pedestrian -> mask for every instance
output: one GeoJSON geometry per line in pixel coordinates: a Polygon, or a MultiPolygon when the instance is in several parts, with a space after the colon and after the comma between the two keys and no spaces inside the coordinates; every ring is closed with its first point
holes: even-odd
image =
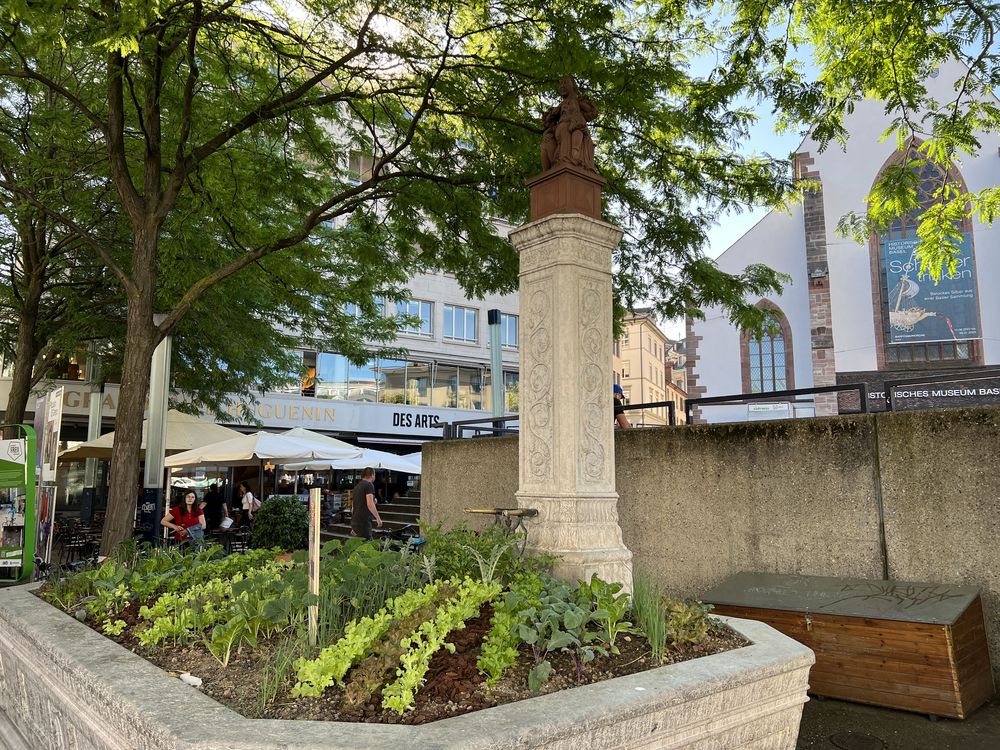
{"type": "Polygon", "coordinates": [[[240,525],[251,525],[253,521],[253,516],[256,511],[261,505],[261,501],[255,497],[247,481],[241,481],[239,488],[242,500],[242,509],[240,521],[240,525]]]}
{"type": "Polygon", "coordinates": [[[614,417],[618,427],[625,429],[631,428],[631,425],[624,413],[625,407],[624,395],[623,390],[620,385],[616,383],[613,387],[613,407],[614,417]]]}
{"type": "Polygon", "coordinates": [[[220,526],[222,519],[229,517],[228,507],[225,501],[223,494],[219,491],[217,483],[212,483],[203,498],[202,507],[206,520],[208,530],[215,530],[220,526]]]}
{"type": "Polygon", "coordinates": [[[377,510],[375,496],[376,491],[373,481],[375,474],[374,469],[369,467],[363,470],[361,479],[353,489],[352,500],[352,535],[361,537],[369,540],[373,539],[372,520],[379,529],[384,525],[377,510]]]}
{"type": "Polygon", "coordinates": [[[182,502],[168,511],[161,521],[161,525],[173,530],[174,541],[192,543],[200,548],[204,545],[205,517],[199,505],[196,493],[192,490],[188,490],[184,495],[182,502]]]}

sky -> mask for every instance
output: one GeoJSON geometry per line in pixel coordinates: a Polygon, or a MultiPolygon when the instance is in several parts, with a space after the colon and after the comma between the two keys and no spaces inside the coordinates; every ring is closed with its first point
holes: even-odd
{"type": "MultiPolygon", "coordinates": [[[[803,135],[797,132],[787,132],[779,134],[776,131],[776,119],[770,111],[769,105],[764,104],[759,107],[759,120],[751,130],[750,138],[746,141],[741,151],[747,154],[767,154],[780,158],[787,158],[801,143],[803,135]]],[[[708,231],[706,254],[713,259],[720,255],[767,214],[768,209],[759,207],[746,210],[740,213],[734,212],[720,215],[715,226],[708,231]]],[[[661,328],[670,338],[680,339],[685,337],[685,324],[682,319],[661,322],[661,328]]]]}

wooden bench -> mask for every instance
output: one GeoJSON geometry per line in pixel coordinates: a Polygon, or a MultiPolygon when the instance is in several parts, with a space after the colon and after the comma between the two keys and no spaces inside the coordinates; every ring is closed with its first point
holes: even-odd
{"type": "Polygon", "coordinates": [[[952,718],[964,718],[992,697],[994,690],[982,605],[977,587],[891,581],[749,573],[740,573],[704,594],[703,600],[714,605],[714,613],[762,621],[814,650],[816,662],[810,673],[810,692],[817,695],[952,718]]]}

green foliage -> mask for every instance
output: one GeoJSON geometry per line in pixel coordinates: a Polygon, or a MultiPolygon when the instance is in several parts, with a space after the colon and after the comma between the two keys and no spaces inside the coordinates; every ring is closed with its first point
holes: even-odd
{"type": "Polygon", "coordinates": [[[396,680],[386,686],[383,692],[382,706],[401,715],[413,707],[415,692],[422,683],[432,657],[442,646],[447,646],[445,640],[452,631],[463,628],[466,621],[478,615],[481,607],[500,593],[502,587],[498,584],[477,581],[467,578],[459,584],[456,596],[444,603],[438,610],[433,620],[422,623],[410,637],[402,639],[401,647],[407,649],[401,658],[396,680]]]}
{"type": "Polygon", "coordinates": [[[255,513],[252,537],[252,545],[257,548],[279,548],[285,551],[293,551],[303,549],[308,545],[308,513],[306,507],[295,496],[274,496],[267,499],[255,513]]]}
{"type": "Polygon", "coordinates": [[[634,632],[632,623],[624,620],[630,608],[628,593],[620,593],[623,587],[622,583],[609,583],[600,579],[594,574],[590,582],[581,583],[577,592],[577,597],[583,608],[591,610],[591,619],[601,627],[601,640],[611,653],[619,654],[615,641],[619,635],[634,632]]]}
{"type": "Polygon", "coordinates": [[[1000,111],[994,95],[1000,85],[1000,62],[994,46],[1000,27],[1000,5],[982,0],[959,3],[913,3],[902,0],[887,0],[862,7],[848,0],[828,0],[811,4],[765,1],[725,3],[732,14],[728,37],[728,58],[719,78],[741,80],[774,102],[785,127],[808,126],[821,145],[846,142],[849,134],[845,122],[860,100],[872,100],[884,107],[892,122],[881,138],[895,143],[897,160],[885,169],[870,191],[865,214],[850,213],[839,220],[840,231],[866,246],[872,233],[881,233],[900,216],[919,221],[917,254],[921,272],[936,280],[956,270],[959,222],[976,217],[986,225],[994,222],[999,204],[995,185],[965,194],[957,170],[968,157],[980,153],[985,135],[1000,132],[1000,111]],[[940,173],[929,194],[919,196],[919,173],[932,164],[940,173]]]}
{"type": "Polygon", "coordinates": [[[311,660],[300,659],[294,664],[298,681],[291,693],[297,697],[307,696],[318,697],[326,688],[335,683],[340,684],[349,669],[369,652],[373,646],[389,629],[394,621],[406,617],[423,606],[436,600],[440,590],[438,584],[429,584],[422,589],[406,591],[399,596],[387,602],[386,606],[370,617],[364,617],[350,622],[345,629],[343,637],[331,646],[323,649],[317,658],[311,660]]]}
{"type": "Polygon", "coordinates": [[[639,632],[645,636],[650,647],[653,659],[657,662],[662,662],[665,656],[667,648],[667,637],[666,616],[662,603],[662,593],[654,584],[644,577],[635,576],[633,584],[632,610],[639,632]]]}
{"type": "Polygon", "coordinates": [[[459,525],[446,532],[439,526],[421,526],[426,542],[422,551],[424,555],[434,558],[433,573],[442,578],[460,578],[471,577],[483,580],[495,580],[505,585],[511,583],[521,572],[546,570],[551,565],[551,558],[535,555],[518,556],[513,538],[498,526],[490,526],[478,534],[471,533],[466,527],[459,525]]]}
{"type": "Polygon", "coordinates": [[[701,645],[715,624],[708,615],[712,606],[692,600],[679,601],[668,596],[657,586],[648,580],[640,577],[635,580],[633,595],[633,611],[639,630],[648,640],[655,661],[663,661],[668,647],[681,651],[688,651],[701,645]]]}
{"type": "Polygon", "coordinates": [[[539,596],[544,588],[544,581],[537,573],[531,572],[519,577],[511,586],[509,591],[495,603],[491,626],[481,646],[477,664],[480,673],[486,676],[488,685],[495,685],[518,657],[518,649],[521,639],[518,626],[521,622],[519,615],[522,611],[539,606],[539,596]]]}
{"type": "Polygon", "coordinates": [[[708,615],[712,607],[697,601],[691,600],[679,601],[664,597],[664,607],[667,618],[668,637],[673,647],[683,651],[699,646],[705,639],[712,628],[712,623],[708,615]]]}
{"type": "Polygon", "coordinates": [[[589,585],[584,584],[576,590],[549,576],[535,606],[530,606],[518,613],[519,622],[517,628],[520,639],[531,647],[536,665],[529,676],[529,688],[536,694],[550,674],[551,666],[547,659],[550,652],[559,651],[568,653],[576,665],[577,679],[581,676],[583,664],[590,662],[599,655],[606,655],[607,651],[602,644],[604,631],[590,627],[591,623],[607,620],[607,613],[594,610],[595,603],[589,585]]]}
{"type": "Polygon", "coordinates": [[[321,554],[321,572],[319,630],[319,642],[321,646],[329,645],[342,634],[346,625],[353,620],[372,616],[384,607],[389,600],[412,588],[421,587],[421,568],[417,557],[407,549],[399,553],[380,548],[378,544],[352,540],[343,545],[335,539],[325,544],[321,554]]]}

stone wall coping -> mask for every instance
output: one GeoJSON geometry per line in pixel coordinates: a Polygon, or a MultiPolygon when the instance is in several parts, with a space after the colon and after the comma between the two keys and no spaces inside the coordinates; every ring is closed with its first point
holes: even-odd
{"type": "Polygon", "coordinates": [[[547,739],[555,742],[580,730],[581,724],[597,728],[810,666],[814,661],[812,651],[761,622],[720,617],[752,642],[748,647],[584,686],[418,726],[256,719],[246,719],[32,594],[37,584],[0,590],[0,635],[0,650],[12,635],[30,646],[63,670],[76,695],[94,707],[90,714],[97,724],[118,716],[149,738],[149,747],[215,750],[364,750],[407,746],[424,750],[499,750],[534,747],[547,739]]]}

